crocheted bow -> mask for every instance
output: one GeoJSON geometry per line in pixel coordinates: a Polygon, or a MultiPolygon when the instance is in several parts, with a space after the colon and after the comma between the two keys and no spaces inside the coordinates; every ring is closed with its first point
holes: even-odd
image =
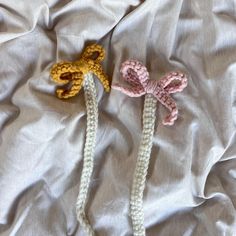
{"type": "Polygon", "coordinates": [[[181,92],[187,85],[187,77],[183,73],[177,72],[171,72],[167,74],[158,81],[149,79],[149,74],[145,66],[138,61],[134,60],[127,60],[122,64],[121,68],[121,72],[123,79],[127,81],[132,87],[128,88],[125,88],[119,85],[114,85],[111,87],[126,94],[131,97],[137,97],[141,96],[145,94],[153,94],[166,108],[170,110],[170,114],[163,121],[163,125],[173,125],[175,120],[177,119],[178,113],[178,109],[175,102],[170,95],[172,93],[181,92]]]}
{"type": "Polygon", "coordinates": [[[60,88],[56,90],[57,96],[60,98],[66,99],[74,96],[79,93],[80,90],[83,85],[84,77],[87,73],[92,73],[96,75],[100,80],[103,85],[106,92],[110,92],[109,82],[107,77],[102,68],[101,63],[104,59],[105,54],[105,50],[99,45],[94,44],[85,48],[85,49],[79,60],[74,62],[61,62],[57,63],[52,66],[50,75],[53,80],[58,83],[63,84],[67,84],[68,86],[66,89],[60,88]]]}

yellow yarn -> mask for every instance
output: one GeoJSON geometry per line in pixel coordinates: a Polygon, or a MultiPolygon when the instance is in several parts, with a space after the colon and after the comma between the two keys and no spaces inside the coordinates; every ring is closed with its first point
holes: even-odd
{"type": "Polygon", "coordinates": [[[56,91],[58,98],[66,99],[74,96],[78,94],[83,84],[84,75],[88,73],[92,73],[96,75],[100,80],[103,85],[106,92],[110,91],[109,81],[107,76],[103,70],[100,63],[104,60],[105,55],[105,51],[100,45],[94,44],[85,48],[85,49],[79,60],[74,62],[61,62],[57,63],[52,66],[50,74],[52,79],[56,82],[62,84],[67,84],[71,87],[67,89],[58,88],[56,91]]]}

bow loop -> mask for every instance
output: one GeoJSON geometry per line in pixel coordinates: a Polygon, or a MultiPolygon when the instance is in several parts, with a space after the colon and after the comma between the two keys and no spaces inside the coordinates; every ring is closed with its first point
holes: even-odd
{"type": "Polygon", "coordinates": [[[149,78],[149,74],[146,68],[141,62],[134,60],[128,60],[123,63],[122,64],[120,72],[121,72],[123,79],[127,81],[130,85],[136,86],[138,85],[144,87],[145,81],[147,81],[149,78]]]}
{"type": "Polygon", "coordinates": [[[182,73],[177,71],[178,72],[171,72],[167,74],[163,77],[161,79],[159,82],[160,86],[164,89],[169,93],[173,93],[180,92],[187,86],[187,79],[186,75],[182,73]]]}
{"type": "Polygon", "coordinates": [[[56,82],[60,84],[66,84],[70,82],[73,78],[73,73],[77,73],[81,71],[79,69],[74,63],[68,62],[60,62],[58,63],[57,63],[52,66],[50,74],[51,74],[52,79],[56,82]]]}
{"type": "Polygon", "coordinates": [[[87,46],[84,51],[81,57],[83,59],[87,60],[91,60],[97,63],[101,63],[104,60],[105,56],[105,51],[103,47],[99,45],[95,44],[92,45],[88,46],[87,46]]]}
{"type": "Polygon", "coordinates": [[[141,62],[134,60],[128,60],[123,63],[122,63],[120,72],[124,80],[128,82],[128,84],[132,87],[128,88],[125,88],[117,84],[116,84],[112,86],[113,88],[122,92],[132,97],[137,97],[141,96],[145,94],[145,87],[144,87],[146,82],[149,78],[149,74],[146,68],[141,62]]]}

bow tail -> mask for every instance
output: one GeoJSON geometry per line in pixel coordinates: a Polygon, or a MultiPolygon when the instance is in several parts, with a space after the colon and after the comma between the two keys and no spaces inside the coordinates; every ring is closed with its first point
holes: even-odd
{"type": "Polygon", "coordinates": [[[167,116],[165,118],[162,123],[165,125],[173,125],[175,120],[177,119],[178,113],[178,109],[175,101],[171,98],[169,94],[163,91],[162,93],[158,94],[155,95],[155,96],[161,104],[165,106],[170,112],[171,113],[167,116]]]}
{"type": "Polygon", "coordinates": [[[131,87],[133,88],[126,88],[121,86],[117,84],[113,85],[112,84],[112,88],[121,92],[131,97],[139,97],[145,94],[145,90],[144,92],[143,88],[131,87]]]}
{"type": "Polygon", "coordinates": [[[104,87],[105,91],[108,92],[110,91],[109,81],[107,76],[103,70],[101,65],[93,63],[95,64],[91,65],[90,64],[90,69],[97,77],[101,82],[104,87]]]}

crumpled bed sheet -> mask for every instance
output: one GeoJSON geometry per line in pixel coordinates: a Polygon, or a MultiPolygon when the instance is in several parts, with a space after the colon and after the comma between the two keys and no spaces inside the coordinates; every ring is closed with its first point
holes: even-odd
{"type": "MultiPolygon", "coordinates": [[[[236,159],[236,13],[236,0],[230,0],[174,0],[159,1],[155,0],[79,0],[69,1],[49,0],[25,1],[0,0],[0,232],[1,236],[84,235],[83,231],[76,221],[75,206],[81,173],[86,123],[86,111],[82,90],[79,95],[66,101],[57,100],[54,92],[57,85],[49,78],[49,71],[54,62],[77,59],[84,46],[92,42],[102,43],[108,54],[103,64],[112,84],[120,81],[119,66],[125,59],[133,58],[142,61],[148,68],[151,78],[157,79],[169,71],[177,69],[187,73],[190,83],[183,93],[174,95],[180,111],[178,120],[173,127],[165,127],[160,123],[167,110],[158,104],[157,119],[150,164],[144,196],[145,226],[149,236],[165,236],[236,235],[236,159]]],[[[108,94],[104,92],[102,86],[96,81],[98,91],[99,109],[99,127],[97,137],[95,164],[87,207],[88,216],[97,236],[125,236],[132,235],[132,228],[129,216],[129,199],[133,175],[142,128],[142,113],[144,98],[131,98],[115,90],[108,94]]]]}

